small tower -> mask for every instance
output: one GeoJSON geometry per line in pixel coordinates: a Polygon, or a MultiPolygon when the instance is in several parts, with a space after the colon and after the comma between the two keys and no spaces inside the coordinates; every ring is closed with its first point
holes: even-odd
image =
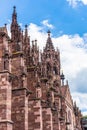
{"type": "Polygon", "coordinates": [[[13,10],[12,18],[11,29],[11,38],[13,42],[19,42],[20,40],[20,27],[17,22],[17,18],[16,7],[14,5],[13,10]]]}
{"type": "Polygon", "coordinates": [[[65,77],[62,71],[61,78],[61,85],[64,86],[64,81],[65,77]]]}
{"type": "Polygon", "coordinates": [[[47,40],[46,45],[41,56],[42,64],[43,64],[42,69],[42,74],[45,74],[43,75],[48,77],[50,75],[60,75],[60,54],[59,50],[55,50],[54,46],[53,45],[52,40],[50,36],[50,33],[52,32],[48,31],[48,36],[47,40]]]}
{"type": "Polygon", "coordinates": [[[28,35],[28,27],[29,26],[25,25],[25,33],[24,37],[23,48],[24,54],[27,59],[26,58],[27,62],[28,62],[30,54],[30,37],[28,35]]]}
{"type": "Polygon", "coordinates": [[[33,66],[37,66],[37,65],[39,61],[39,49],[37,45],[37,40],[33,40],[32,43],[31,53],[30,56],[32,60],[31,61],[31,62],[33,66]]]}

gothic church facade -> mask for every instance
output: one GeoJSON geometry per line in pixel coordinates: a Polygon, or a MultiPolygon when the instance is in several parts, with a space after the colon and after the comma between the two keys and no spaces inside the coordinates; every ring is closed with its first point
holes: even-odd
{"type": "Polygon", "coordinates": [[[18,23],[17,18],[16,7],[14,7],[13,10],[11,28],[11,39],[8,35],[8,34],[6,26],[0,28],[0,130],[81,130],[81,122],[80,124],[81,116],[81,112],[72,99],[68,83],[64,84],[64,77],[63,72],[61,75],[60,72],[60,54],[59,50],[54,48],[52,40],[50,35],[50,31],[48,31],[48,35],[45,48],[44,48],[42,53],[39,52],[39,49],[37,45],[37,40],[33,41],[32,40],[32,45],[30,45],[30,38],[28,35],[27,24],[25,27],[25,33],[22,31],[18,23]]]}

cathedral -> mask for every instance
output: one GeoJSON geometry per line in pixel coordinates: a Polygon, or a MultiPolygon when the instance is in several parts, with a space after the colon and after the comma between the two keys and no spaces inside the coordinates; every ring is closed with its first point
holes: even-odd
{"type": "Polygon", "coordinates": [[[11,39],[8,35],[7,26],[0,27],[0,130],[82,130],[81,125],[81,120],[82,116],[81,112],[77,106],[75,102],[73,102],[70,91],[68,82],[67,80],[65,85],[64,80],[65,79],[64,74],[60,72],[60,51],[57,49],[55,49],[52,40],[50,31],[47,32],[47,38],[45,47],[41,53],[37,45],[37,40],[32,41],[32,44],[28,35],[28,29],[26,24],[24,32],[22,31],[20,26],[19,25],[17,20],[17,16],[16,7],[13,8],[11,27],[11,39]]]}

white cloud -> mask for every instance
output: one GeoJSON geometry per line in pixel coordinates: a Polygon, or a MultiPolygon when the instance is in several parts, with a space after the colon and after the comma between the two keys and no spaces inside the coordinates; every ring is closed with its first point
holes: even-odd
{"type": "Polygon", "coordinates": [[[37,39],[38,41],[38,45],[41,50],[45,44],[46,36],[47,36],[45,32],[43,31],[43,27],[39,26],[35,25],[37,24],[30,23],[29,27],[28,28],[29,33],[31,40],[31,41],[37,39]]]}
{"type": "Polygon", "coordinates": [[[51,29],[53,29],[55,27],[51,24],[50,24],[48,20],[43,20],[41,23],[45,26],[51,29]]]}
{"type": "Polygon", "coordinates": [[[81,3],[85,5],[87,5],[87,0],[67,0],[68,3],[69,1],[69,5],[73,6],[71,7],[76,7],[77,5],[81,3]]]}
{"type": "Polygon", "coordinates": [[[72,6],[72,7],[76,7],[77,5],[77,1],[79,0],[68,0],[66,1],[70,3],[68,4],[72,6]]]}
{"type": "Polygon", "coordinates": [[[82,0],[83,4],[86,5],[87,5],[87,0],[82,0]]]}

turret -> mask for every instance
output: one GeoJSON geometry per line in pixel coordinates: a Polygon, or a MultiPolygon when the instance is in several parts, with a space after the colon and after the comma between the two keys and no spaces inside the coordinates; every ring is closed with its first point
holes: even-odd
{"type": "Polygon", "coordinates": [[[59,50],[55,50],[54,46],[53,45],[52,40],[50,36],[50,33],[52,32],[48,31],[48,36],[45,49],[43,50],[43,54],[41,54],[41,59],[43,63],[41,63],[45,66],[41,67],[43,68],[41,69],[45,71],[41,73],[43,73],[47,75],[48,77],[49,74],[60,75],[60,54],[59,50]]]}
{"type": "Polygon", "coordinates": [[[30,37],[28,35],[28,27],[29,26],[25,25],[25,32],[23,45],[23,50],[26,57],[29,57],[30,53],[30,37]]]}
{"type": "Polygon", "coordinates": [[[61,85],[64,86],[64,81],[65,77],[62,71],[61,78],[61,85]]]}

